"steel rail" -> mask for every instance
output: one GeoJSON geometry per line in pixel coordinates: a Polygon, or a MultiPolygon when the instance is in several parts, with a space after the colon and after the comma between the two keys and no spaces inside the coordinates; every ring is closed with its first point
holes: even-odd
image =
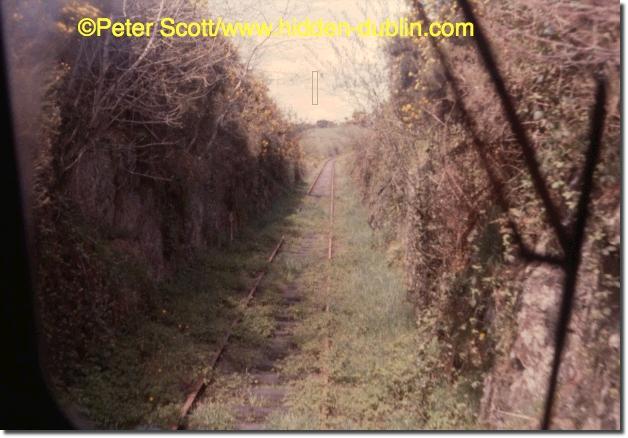
{"type": "Polygon", "coordinates": [[[318,174],[310,186],[307,192],[307,195],[311,195],[312,192],[324,171],[327,165],[327,164],[333,159],[329,158],[323,164],[318,174]]]}
{"type": "Polygon", "coordinates": [[[327,317],[325,328],[325,337],[323,347],[324,357],[326,361],[323,366],[323,378],[324,386],[323,403],[321,407],[321,429],[325,428],[326,421],[329,416],[330,412],[328,401],[329,397],[330,369],[330,364],[331,338],[330,333],[331,329],[330,325],[330,305],[331,277],[331,270],[333,255],[333,244],[334,234],[333,229],[335,214],[335,160],[332,161],[329,213],[328,252],[327,250],[328,270],[324,311],[327,317]]]}
{"type": "MultiPolygon", "coordinates": [[[[208,368],[199,378],[194,385],[192,390],[186,398],[180,412],[178,422],[170,429],[175,430],[183,430],[186,428],[185,421],[188,415],[191,411],[206,389],[213,383],[214,377],[209,375],[215,369],[228,345],[230,339],[237,326],[240,324],[243,318],[241,316],[233,322],[230,328],[224,337],[218,349],[211,359],[208,368]]],[[[276,246],[267,260],[267,264],[257,276],[254,283],[246,297],[242,303],[242,308],[248,308],[268,270],[268,266],[273,262],[285,241],[285,236],[282,236],[279,242],[276,246]]]]}

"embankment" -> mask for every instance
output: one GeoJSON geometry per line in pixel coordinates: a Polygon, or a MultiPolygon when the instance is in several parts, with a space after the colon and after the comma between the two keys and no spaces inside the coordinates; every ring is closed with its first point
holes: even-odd
{"type": "MultiPolygon", "coordinates": [[[[161,2],[152,9],[115,10],[115,2],[66,3],[60,16],[41,15],[46,34],[31,44],[19,44],[27,40],[28,8],[37,6],[14,3],[12,58],[16,91],[40,84],[30,109],[44,129],[31,133],[32,199],[38,294],[47,365],[58,379],[71,382],[77,375],[77,368],[93,348],[114,338],[150,305],[155,282],[167,279],[185,260],[209,248],[227,245],[247,223],[269,209],[276,198],[289,190],[299,179],[299,152],[289,125],[267,93],[265,85],[252,74],[231,43],[221,39],[194,40],[78,38],[72,25],[79,16],[139,14],[148,18],[166,15],[183,18],[194,11],[161,2]],[[37,81],[25,73],[38,71],[37,81]]],[[[24,95],[18,104],[26,105],[24,95]]]]}
{"type": "MultiPolygon", "coordinates": [[[[445,79],[444,69],[428,40],[396,40],[388,46],[392,96],[371,121],[372,134],[357,141],[355,171],[371,213],[370,224],[387,232],[391,245],[398,249],[404,260],[409,298],[415,303],[419,324],[430,329],[438,344],[443,369],[433,377],[457,384],[467,381],[480,405],[475,415],[482,426],[497,428],[537,428],[547,387],[562,280],[561,271],[521,258],[508,220],[515,221],[524,240],[537,252],[560,253],[527,169],[492,84],[476,52],[473,39],[438,41],[459,84],[462,96],[455,96],[445,79]],[[480,161],[462,117],[460,97],[472,118],[488,158],[480,161]],[[484,170],[488,164],[503,183],[502,189],[511,207],[507,213],[500,209],[484,170]]],[[[491,41],[512,98],[542,166],[541,172],[566,224],[573,221],[596,87],[592,73],[608,78],[607,120],[596,180],[573,317],[559,381],[558,401],[553,426],[559,428],[618,429],[620,380],[619,329],[619,141],[619,29],[615,9],[586,1],[581,12],[572,10],[564,1],[551,4],[511,1],[474,5],[491,41]],[[601,47],[594,47],[591,41],[600,41],[601,47]]],[[[440,21],[461,19],[460,11],[428,9],[431,19],[440,21]]]]}

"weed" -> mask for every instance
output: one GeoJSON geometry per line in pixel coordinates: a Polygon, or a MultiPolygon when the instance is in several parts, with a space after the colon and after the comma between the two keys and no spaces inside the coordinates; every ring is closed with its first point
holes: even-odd
{"type": "Polygon", "coordinates": [[[322,264],[309,272],[308,282],[301,277],[302,286],[307,292],[308,302],[304,304],[306,316],[296,336],[302,344],[301,350],[284,369],[296,374],[310,374],[310,378],[299,381],[292,390],[286,411],[274,418],[273,426],[279,429],[299,430],[304,428],[353,430],[388,429],[460,428],[473,426],[475,411],[472,407],[461,409],[459,401],[474,398],[476,393],[471,387],[452,384],[439,369],[441,353],[439,345],[426,333],[419,332],[412,305],[407,301],[399,265],[386,262],[384,240],[368,226],[366,213],[355,195],[355,190],[346,170],[346,160],[340,160],[337,173],[337,200],[335,229],[336,251],[332,265],[322,264]],[[321,347],[326,332],[326,316],[319,311],[324,306],[328,275],[330,279],[329,291],[331,351],[328,363],[324,363],[321,347]],[[329,398],[323,399],[324,383],[317,373],[326,366],[330,367],[329,398]],[[325,406],[331,412],[326,418],[320,415],[325,406]]]}

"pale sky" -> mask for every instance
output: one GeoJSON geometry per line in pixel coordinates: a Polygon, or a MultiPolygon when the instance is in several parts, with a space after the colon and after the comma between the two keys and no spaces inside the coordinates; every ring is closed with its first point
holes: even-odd
{"type": "MultiPolygon", "coordinates": [[[[372,88],[382,97],[386,94],[385,85],[384,59],[381,50],[382,38],[363,38],[358,43],[356,38],[301,38],[281,36],[273,36],[256,50],[252,62],[254,70],[266,78],[272,96],[281,108],[296,115],[298,119],[311,122],[321,119],[340,121],[351,116],[354,110],[363,108],[367,101],[363,98],[355,99],[349,89],[364,91],[372,88]],[[312,71],[319,71],[319,105],[312,105],[312,71]],[[352,87],[346,87],[347,80],[356,82],[352,87]],[[337,50],[346,54],[341,57],[337,56],[337,50]]],[[[208,7],[212,16],[221,16],[226,19],[266,21],[276,23],[280,17],[290,20],[295,19],[299,21],[308,18],[313,21],[320,20],[347,21],[352,24],[357,24],[367,19],[379,21],[388,18],[398,19],[402,13],[403,0],[272,0],[263,1],[208,0],[208,7]]],[[[262,38],[236,40],[245,62],[249,59],[252,49],[261,42],[262,38]]]]}

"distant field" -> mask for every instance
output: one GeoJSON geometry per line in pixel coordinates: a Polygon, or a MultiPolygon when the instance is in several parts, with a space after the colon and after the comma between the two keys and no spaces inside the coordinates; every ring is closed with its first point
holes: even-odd
{"type": "Polygon", "coordinates": [[[321,162],[329,157],[342,154],[353,142],[358,140],[362,135],[366,133],[366,128],[351,124],[345,124],[333,127],[319,128],[314,128],[304,131],[301,137],[300,142],[304,156],[303,161],[308,173],[314,168],[318,168],[321,162]]]}

